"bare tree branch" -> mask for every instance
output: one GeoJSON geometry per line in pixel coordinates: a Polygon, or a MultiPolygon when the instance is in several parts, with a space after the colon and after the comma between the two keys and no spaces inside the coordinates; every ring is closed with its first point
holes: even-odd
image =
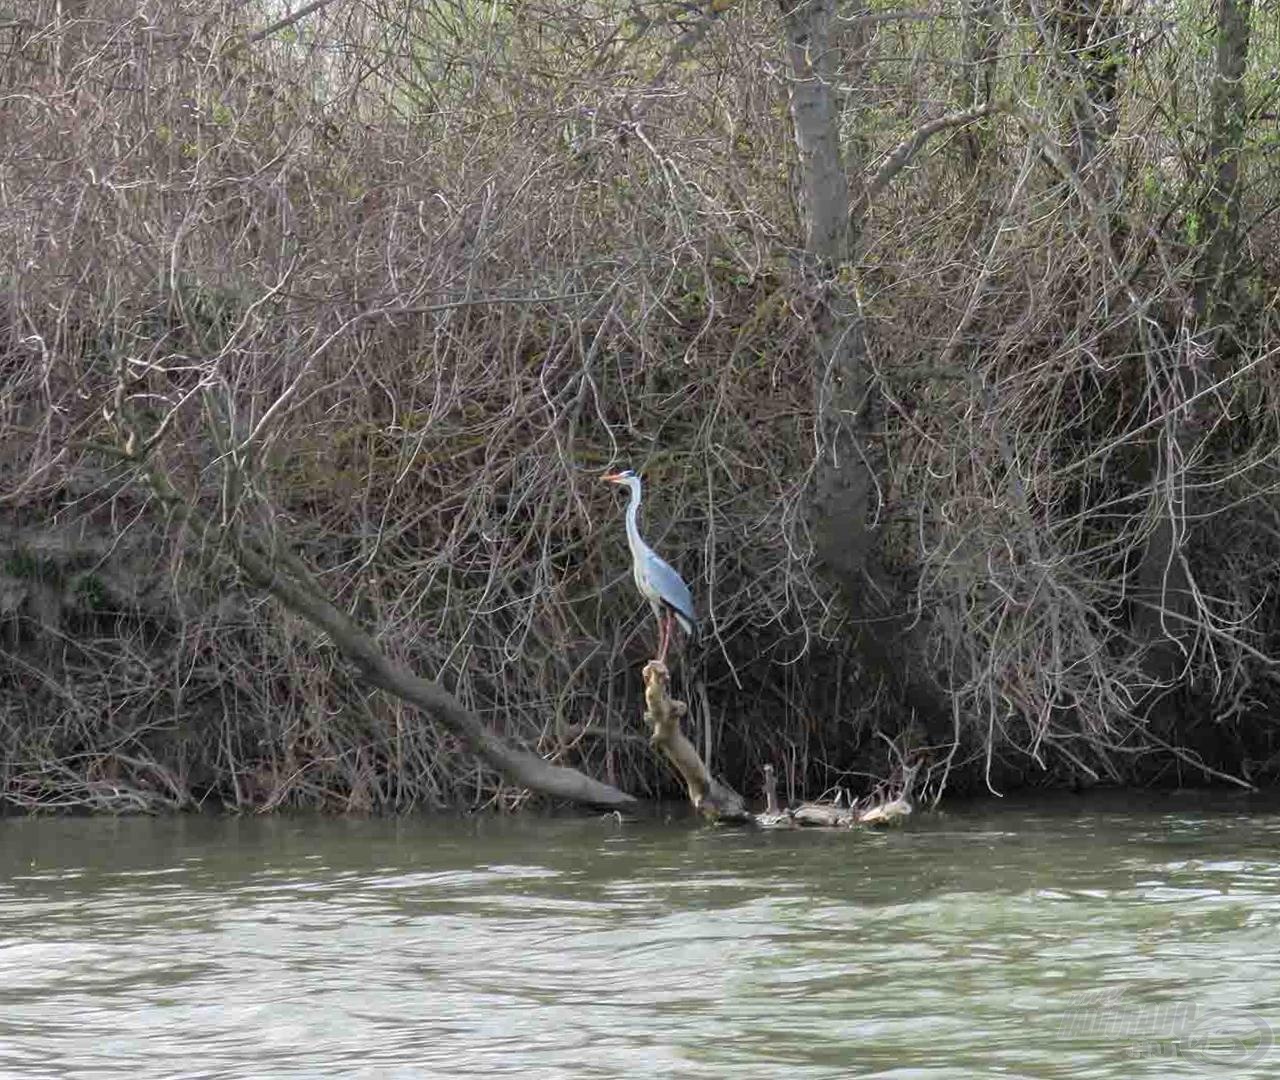
{"type": "Polygon", "coordinates": [[[920,127],[891,151],[866,186],[860,201],[868,207],[912,160],[933,136],[947,129],[964,126],[1002,110],[1001,105],[989,104],[974,109],[942,116],[920,127]]]}
{"type": "Polygon", "coordinates": [[[248,43],[255,43],[295,24],[313,13],[330,5],[335,0],[314,0],[297,11],[260,30],[250,33],[247,37],[248,43]]]}

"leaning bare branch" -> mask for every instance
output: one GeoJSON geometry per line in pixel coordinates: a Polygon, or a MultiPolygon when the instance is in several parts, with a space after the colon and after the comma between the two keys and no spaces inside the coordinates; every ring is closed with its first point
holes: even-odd
{"type": "Polygon", "coordinates": [[[281,18],[268,26],[247,35],[247,41],[252,44],[265,39],[283,30],[293,26],[310,15],[330,5],[335,0],[314,0],[293,13],[281,18]]]}
{"type": "Polygon", "coordinates": [[[910,164],[933,136],[945,130],[967,126],[987,117],[1005,111],[1001,105],[989,104],[962,112],[948,114],[937,118],[919,127],[897,145],[885,158],[883,162],[866,184],[861,196],[861,203],[868,206],[874,203],[899,173],[910,164]]]}

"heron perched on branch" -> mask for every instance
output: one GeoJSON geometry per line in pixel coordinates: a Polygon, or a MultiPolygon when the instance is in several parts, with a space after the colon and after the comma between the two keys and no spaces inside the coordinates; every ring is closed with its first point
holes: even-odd
{"type": "Polygon", "coordinates": [[[673,623],[677,623],[691,639],[696,633],[696,614],[690,590],[678,573],[649,547],[638,533],[637,515],[642,496],[641,479],[632,469],[605,474],[602,480],[629,487],[630,501],[626,511],[626,533],[633,560],[633,575],[638,589],[649,603],[659,623],[659,660],[664,663],[671,640],[673,623]]]}

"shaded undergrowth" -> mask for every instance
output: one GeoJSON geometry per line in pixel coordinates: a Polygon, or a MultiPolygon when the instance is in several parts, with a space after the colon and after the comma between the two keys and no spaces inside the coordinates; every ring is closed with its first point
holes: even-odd
{"type": "MultiPolygon", "coordinates": [[[[874,444],[883,553],[930,624],[930,662],[954,704],[954,738],[931,742],[879,683],[862,677],[854,628],[814,562],[805,523],[815,452],[812,287],[801,274],[776,26],[757,11],[722,19],[673,74],[660,65],[683,29],[658,23],[618,46],[626,13],[478,16],[431,6],[344,5],[278,37],[252,42],[254,6],[174,3],[140,17],[126,4],[68,18],[44,3],[7,47],[3,211],[15,258],[4,300],[0,606],[0,792],[16,807],[310,806],[373,810],[522,801],[402,704],[359,686],[316,632],[233,581],[214,536],[176,529],[129,474],[94,448],[112,441],[115,408],[160,435],[154,452],[223,527],[277,531],[390,654],[442,682],[504,735],[643,796],[672,790],[641,731],[639,667],[652,651],[653,628],[631,585],[616,492],[596,479],[607,466],[631,465],[646,477],[645,534],[689,579],[707,622],[680,669],[695,741],[727,779],[751,790],[763,762],[779,764],[792,794],[870,785],[915,752],[931,766],[926,791],[985,784],[1203,781],[1213,769],[1264,781],[1275,773],[1276,415],[1274,169],[1260,152],[1249,175],[1246,285],[1214,337],[1187,319],[1202,239],[1191,224],[1205,195],[1194,154],[1176,154],[1183,123],[1136,79],[1102,166],[1076,176],[1055,167],[1056,84],[1009,74],[1019,107],[990,121],[979,163],[955,140],[938,144],[869,209],[864,257],[832,285],[860,298],[876,372],[874,444]],[[1182,528],[1172,557],[1190,569],[1195,601],[1152,623],[1138,565],[1169,507],[1182,528]],[[1151,651],[1173,643],[1178,670],[1152,674],[1151,651]],[[1170,722],[1152,713],[1162,695],[1180,703],[1170,722]]],[[[867,158],[888,152],[954,89],[896,54],[948,56],[955,44],[943,28],[876,30],[851,54],[867,158]]],[[[1179,53],[1173,39],[1153,47],[1150,69],[1179,53]]]]}

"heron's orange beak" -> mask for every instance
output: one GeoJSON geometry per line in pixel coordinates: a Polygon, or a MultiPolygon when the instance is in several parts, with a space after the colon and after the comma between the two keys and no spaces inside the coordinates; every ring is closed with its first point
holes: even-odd
{"type": "Polygon", "coordinates": [[[613,483],[621,483],[621,474],[617,472],[603,474],[600,479],[603,481],[613,483]]]}

